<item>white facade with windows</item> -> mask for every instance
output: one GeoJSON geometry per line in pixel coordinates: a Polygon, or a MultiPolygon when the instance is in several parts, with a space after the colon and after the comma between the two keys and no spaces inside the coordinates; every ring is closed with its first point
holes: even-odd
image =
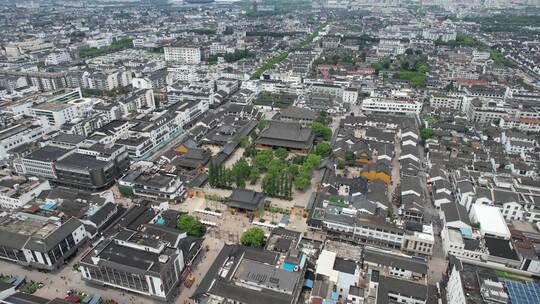
{"type": "Polygon", "coordinates": [[[102,37],[104,38],[100,38],[90,39],[86,40],[86,44],[91,48],[103,48],[108,46],[112,44],[112,38],[110,37],[102,37]]]}
{"type": "Polygon", "coordinates": [[[464,292],[460,274],[458,270],[454,267],[451,271],[446,289],[447,299],[447,304],[466,304],[467,300],[465,296],[465,292],[464,292]]]}
{"type": "Polygon", "coordinates": [[[358,100],[358,91],[355,89],[345,89],[343,92],[343,102],[351,104],[355,104],[358,100]]]}
{"type": "Polygon", "coordinates": [[[62,63],[69,62],[71,61],[71,57],[69,53],[67,51],[63,50],[64,51],[55,52],[51,53],[46,57],[45,62],[46,65],[57,65],[62,63]]]}
{"type": "Polygon", "coordinates": [[[513,119],[506,117],[502,117],[499,123],[499,127],[506,129],[517,129],[521,131],[530,132],[540,132],[540,119],[528,118],[513,119]]]}
{"type": "Polygon", "coordinates": [[[462,97],[433,94],[430,98],[430,106],[433,108],[446,108],[460,110],[462,107],[463,98],[462,97]]]}
{"type": "Polygon", "coordinates": [[[501,210],[501,212],[506,221],[511,221],[516,220],[520,221],[523,220],[524,210],[522,205],[517,202],[509,202],[503,204],[501,210]]]}
{"type": "Polygon", "coordinates": [[[372,98],[363,99],[361,107],[362,111],[370,113],[381,113],[404,114],[410,114],[419,115],[422,109],[422,103],[413,100],[407,99],[408,100],[402,99],[372,97],[372,98]]]}
{"type": "Polygon", "coordinates": [[[27,143],[35,141],[42,137],[45,131],[41,126],[27,126],[20,124],[15,124],[15,125],[7,127],[0,131],[0,159],[6,158],[9,150],[13,149],[27,143]]]}
{"type": "Polygon", "coordinates": [[[174,62],[188,64],[199,64],[201,61],[201,52],[200,48],[192,47],[165,47],[164,52],[165,60],[169,62],[174,62]]]}
{"type": "Polygon", "coordinates": [[[461,258],[465,258],[475,260],[486,260],[488,255],[487,251],[483,245],[480,240],[480,245],[474,250],[469,250],[473,248],[466,248],[465,243],[463,237],[461,233],[458,229],[453,229],[445,226],[441,232],[442,247],[445,255],[446,256],[452,255],[461,258]]]}
{"type": "Polygon", "coordinates": [[[5,188],[1,189],[0,194],[0,207],[7,209],[14,209],[19,208],[25,205],[40,194],[43,191],[51,189],[50,185],[48,181],[38,180],[37,179],[32,181],[27,181],[26,184],[21,186],[17,184],[12,188],[5,188]]]}
{"type": "Polygon", "coordinates": [[[34,106],[31,110],[33,116],[44,119],[45,122],[47,122],[49,128],[56,130],[60,128],[64,124],[71,121],[76,118],[80,116],[77,110],[77,107],[73,105],[63,104],[58,104],[47,103],[34,106]]]}

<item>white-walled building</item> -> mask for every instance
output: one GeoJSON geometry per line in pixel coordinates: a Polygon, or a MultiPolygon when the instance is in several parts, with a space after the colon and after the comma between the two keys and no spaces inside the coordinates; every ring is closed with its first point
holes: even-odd
{"type": "Polygon", "coordinates": [[[324,275],[328,277],[330,282],[336,285],[337,292],[344,298],[347,298],[351,286],[356,286],[356,285],[360,278],[360,267],[353,261],[345,260],[338,257],[334,252],[323,250],[320,255],[316,263],[316,275],[324,275]]]}
{"type": "Polygon", "coordinates": [[[348,88],[343,91],[343,101],[344,103],[355,104],[358,100],[358,90],[353,88],[348,88]]]}
{"type": "Polygon", "coordinates": [[[445,108],[452,109],[461,110],[463,101],[463,97],[457,96],[450,96],[443,94],[432,94],[430,98],[430,104],[431,108],[437,109],[438,108],[445,108]]]}
{"type": "Polygon", "coordinates": [[[37,124],[22,124],[17,123],[3,128],[0,131],[0,159],[5,159],[8,155],[9,150],[16,148],[27,143],[35,141],[42,137],[45,132],[45,130],[41,125],[37,124]]]}
{"type": "Polygon", "coordinates": [[[201,239],[188,237],[185,232],[154,223],[161,217],[157,216],[148,224],[144,224],[137,230],[124,229],[110,239],[105,239],[80,259],[79,268],[83,280],[143,295],[156,300],[169,301],[175,297],[175,291],[181,282],[181,276],[185,267],[190,265],[193,259],[200,250],[201,239]]]}
{"type": "Polygon", "coordinates": [[[62,51],[53,52],[46,56],[45,63],[47,65],[56,65],[64,63],[69,62],[71,61],[71,57],[69,53],[65,50],[60,50],[62,51]]]}
{"type": "Polygon", "coordinates": [[[380,113],[403,114],[410,114],[419,115],[422,109],[422,103],[411,99],[389,98],[375,97],[371,97],[363,100],[361,104],[361,108],[363,112],[372,113],[380,113]]]}
{"type": "Polygon", "coordinates": [[[201,52],[200,48],[196,47],[180,46],[170,46],[164,48],[164,52],[165,60],[169,62],[173,62],[187,64],[199,64],[201,61],[201,52]]]}
{"type": "Polygon", "coordinates": [[[0,249],[0,258],[8,260],[24,266],[47,270],[54,270],[59,268],[64,265],[65,260],[74,254],[87,238],[86,231],[82,222],[75,218],[71,218],[63,222],[55,217],[46,217],[20,212],[0,217],[0,249]]]}
{"type": "Polygon", "coordinates": [[[446,257],[447,256],[452,255],[456,257],[480,261],[484,261],[487,259],[488,253],[483,242],[481,238],[477,239],[465,238],[460,230],[455,228],[446,227],[441,230],[442,249],[446,257]]]}
{"type": "Polygon", "coordinates": [[[103,48],[111,45],[112,43],[112,37],[98,37],[100,38],[87,39],[86,42],[87,46],[91,48],[103,48]]]}
{"type": "Polygon", "coordinates": [[[0,179],[0,207],[7,209],[14,209],[22,207],[36,197],[43,191],[52,189],[48,181],[32,177],[28,179],[14,176],[5,176],[0,179]]]}
{"type": "Polygon", "coordinates": [[[518,119],[506,117],[502,117],[499,123],[499,127],[506,129],[517,129],[521,131],[528,132],[536,132],[536,133],[540,132],[540,119],[528,118],[518,118],[518,119]]]}
{"type": "Polygon", "coordinates": [[[480,233],[484,236],[490,236],[507,240],[510,239],[511,235],[510,231],[502,214],[499,208],[496,207],[478,204],[474,204],[471,209],[470,214],[471,222],[480,224],[480,233]]]}

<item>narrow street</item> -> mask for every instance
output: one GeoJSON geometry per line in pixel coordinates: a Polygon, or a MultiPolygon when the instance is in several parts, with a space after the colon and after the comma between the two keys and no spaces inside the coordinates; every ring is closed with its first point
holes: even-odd
{"type": "Polygon", "coordinates": [[[392,160],[391,182],[388,186],[388,193],[387,193],[389,202],[390,201],[391,203],[393,199],[393,195],[397,187],[400,183],[400,166],[399,159],[401,152],[401,144],[400,140],[396,135],[395,144],[395,154],[393,159],[392,160]]]}
{"type": "MultiPolygon", "coordinates": [[[[446,271],[448,262],[444,254],[440,234],[441,229],[439,217],[439,212],[435,206],[433,205],[431,196],[428,191],[427,182],[427,173],[420,169],[418,177],[422,188],[424,192],[425,201],[424,208],[424,222],[433,226],[434,239],[433,253],[428,262],[429,271],[428,278],[428,282],[431,284],[436,284],[442,280],[444,272],[446,271]]],[[[418,146],[420,158],[421,168],[424,168],[424,164],[428,163],[426,157],[423,144],[418,146]]]]}
{"type": "Polygon", "coordinates": [[[181,285],[179,290],[180,294],[174,303],[182,304],[187,303],[192,303],[190,299],[189,299],[193,294],[218,255],[224,245],[224,241],[222,239],[206,236],[204,242],[202,246],[203,248],[200,254],[197,258],[192,268],[192,275],[194,276],[195,280],[191,287],[187,287],[183,285],[181,285]],[[206,249],[208,246],[208,252],[206,249]]]}

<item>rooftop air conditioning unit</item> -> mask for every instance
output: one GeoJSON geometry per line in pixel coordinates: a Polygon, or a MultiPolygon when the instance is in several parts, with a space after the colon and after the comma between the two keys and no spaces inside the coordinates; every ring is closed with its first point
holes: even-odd
{"type": "Polygon", "coordinates": [[[169,261],[169,256],[165,255],[160,255],[158,259],[160,263],[167,263],[168,259],[169,261]]]}

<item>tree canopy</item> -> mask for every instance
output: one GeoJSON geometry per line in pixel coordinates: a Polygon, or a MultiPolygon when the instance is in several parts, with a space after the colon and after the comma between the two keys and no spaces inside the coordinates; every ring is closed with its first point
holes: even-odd
{"type": "Polygon", "coordinates": [[[287,150],[283,148],[278,148],[274,153],[274,155],[278,158],[283,160],[287,158],[288,154],[287,150]]]}
{"type": "Polygon", "coordinates": [[[255,227],[247,230],[242,234],[240,241],[242,245],[250,247],[257,248],[262,247],[262,246],[264,242],[264,231],[260,228],[255,227]]]}
{"type": "Polygon", "coordinates": [[[330,144],[324,142],[322,143],[318,143],[315,148],[315,153],[320,156],[322,157],[329,156],[332,152],[332,148],[330,144]]]}
{"type": "Polygon", "coordinates": [[[314,122],[312,125],[312,130],[316,137],[322,138],[325,140],[330,140],[330,139],[332,135],[332,130],[321,123],[319,122],[314,122]]]}
{"type": "Polygon", "coordinates": [[[420,130],[420,134],[421,138],[425,140],[431,138],[434,134],[434,130],[429,128],[423,128],[421,129],[420,130]]]}
{"type": "Polygon", "coordinates": [[[190,215],[186,214],[180,216],[177,222],[177,228],[181,230],[186,232],[188,235],[198,237],[202,237],[206,231],[206,227],[197,219],[190,215]]]}

